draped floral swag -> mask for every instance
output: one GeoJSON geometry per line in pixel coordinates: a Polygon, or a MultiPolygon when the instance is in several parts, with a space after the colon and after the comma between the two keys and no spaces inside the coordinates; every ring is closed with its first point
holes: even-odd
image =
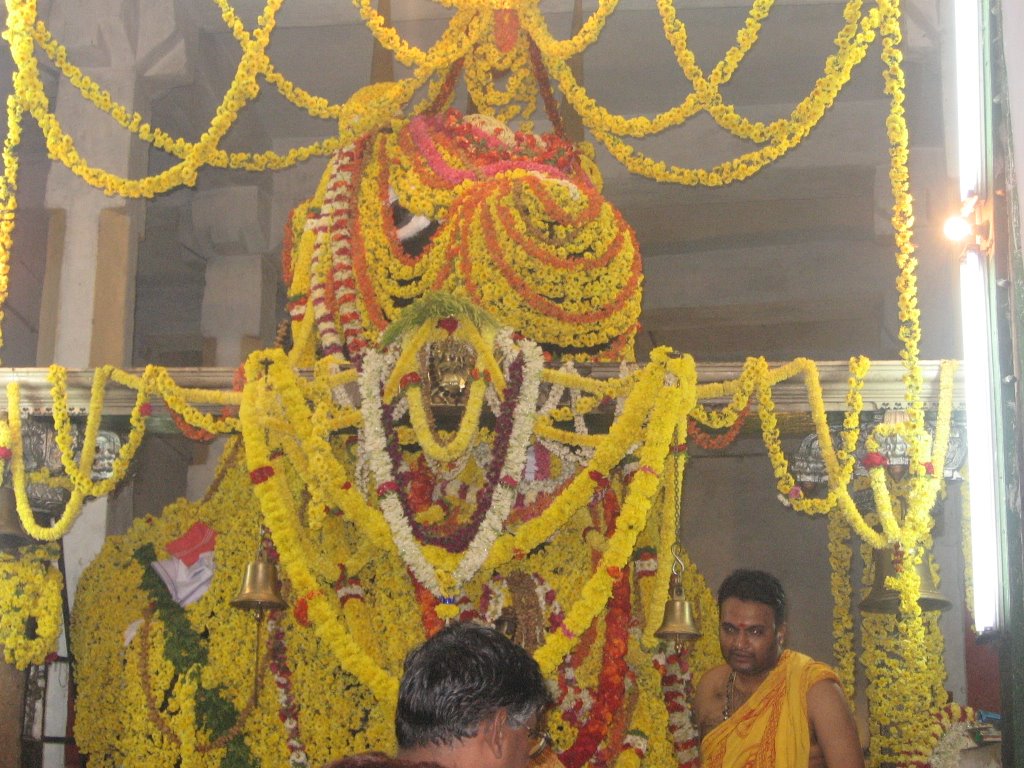
{"type": "MultiPolygon", "coordinates": [[[[411,46],[367,0],[356,2],[371,33],[413,76],[365,88],[342,105],[328,105],[276,73],[266,51],[281,0],[269,0],[256,28],[248,30],[227,2],[218,4],[243,53],[238,71],[209,130],[195,143],[169,136],[121,106],[73,64],[27,0],[9,2],[6,34],[19,69],[8,113],[0,227],[4,296],[14,213],[20,119],[27,112],[39,122],[52,155],[87,182],[112,194],[145,198],[193,181],[202,166],[275,170],[319,154],[329,159],[317,190],[290,218],[281,269],[289,291],[287,340],[247,358],[234,393],[183,389],[168,370],[149,366],[140,376],[104,366],[96,374],[81,453],[73,451],[64,369],[52,368],[54,426],[64,459],[61,475],[26,471],[17,384],[8,389],[8,417],[0,423],[0,457],[11,472],[20,520],[31,536],[52,543],[69,530],[87,497],[107,494],[124,479],[156,402],[194,439],[228,438],[215,481],[200,502],[179,501],[108,541],[80,584],[72,630],[79,679],[76,739],[94,765],[317,765],[341,754],[394,747],[391,723],[402,659],[409,648],[450,620],[493,621],[513,613],[516,638],[531,651],[559,694],[549,723],[559,758],[567,766],[689,766],[698,760],[688,698],[694,679],[720,660],[713,631],[689,649],[663,648],[654,637],[668,587],[689,447],[722,448],[755,409],[782,500],[802,513],[829,515],[836,655],[843,682],[852,692],[855,664],[850,574],[852,532],[867,548],[926,553],[949,432],[953,364],[943,364],[935,436],[924,430],[917,303],[898,2],[850,0],[823,75],[790,115],[768,124],[747,120],[719,92],[754,44],[773,3],[755,0],[735,45],[707,75],[697,66],[671,2],[658,2],[665,34],[694,93],[653,119],[612,115],[587,94],[568,61],[596,40],[617,3],[605,0],[569,40],[552,39],[536,3],[457,2],[449,27],[429,51],[411,46]],[[643,275],[635,234],[603,194],[592,146],[567,140],[552,83],[598,142],[631,171],[669,183],[712,186],[741,181],[795,148],[821,118],[877,38],[891,106],[887,129],[907,419],[862,434],[860,392],[871,362],[853,357],[843,426],[833,442],[814,361],[802,358],[777,366],[751,357],[734,380],[700,384],[692,357],[659,347],[643,365],[633,361],[643,275]],[[46,55],[71,85],[123,128],[177,159],[169,171],[127,180],[87,165],[46,104],[36,54],[46,55]],[[338,136],[286,153],[226,153],[218,143],[259,88],[258,76],[308,114],[339,122],[338,136]],[[653,161],[626,140],[661,132],[700,112],[756,148],[710,169],[688,169],[653,161]],[[805,498],[782,447],[772,388],[802,378],[829,479],[824,498],[805,498]],[[253,617],[228,606],[243,565],[260,548],[279,567],[287,608],[270,614],[266,642],[253,650],[253,617]],[[107,480],[93,481],[90,471],[105,391],[114,384],[137,392],[129,436],[107,480]],[[856,454],[879,455],[878,442],[895,430],[909,445],[908,477],[895,486],[880,460],[861,463],[872,500],[870,516],[854,501],[856,454]],[[26,484],[61,485],[70,495],[63,515],[40,526],[28,505],[26,484]],[[480,113],[465,116],[450,106],[461,80],[480,113]],[[533,133],[530,117],[539,104],[554,131],[533,133]]],[[[918,571],[904,566],[893,581],[903,609],[894,624],[863,622],[874,763],[924,764],[949,722],[965,715],[942,691],[941,632],[917,605],[918,571]]],[[[14,664],[42,663],[60,627],[53,601],[61,582],[43,545],[17,558],[0,558],[0,643],[14,664]]],[[[716,606],[702,576],[684,550],[682,580],[706,627],[716,627],[716,606]]]]}

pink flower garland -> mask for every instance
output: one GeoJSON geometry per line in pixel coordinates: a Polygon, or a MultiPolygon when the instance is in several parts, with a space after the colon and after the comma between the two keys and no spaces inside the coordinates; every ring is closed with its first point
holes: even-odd
{"type": "MultiPolygon", "coordinates": [[[[409,123],[408,130],[417,148],[432,170],[450,189],[465,181],[487,179],[506,171],[523,169],[533,171],[556,178],[569,179],[566,170],[541,160],[515,159],[525,149],[518,141],[510,146],[503,145],[497,138],[474,126],[470,126],[461,131],[462,135],[475,139],[478,145],[477,150],[480,155],[498,155],[500,159],[484,162],[466,169],[454,168],[438,152],[436,144],[438,133],[452,134],[455,123],[450,119],[443,122],[438,116],[426,115],[415,118],[409,123]]],[[[458,125],[464,126],[459,116],[458,125]]],[[[515,134],[519,139],[523,134],[515,134]]]]}

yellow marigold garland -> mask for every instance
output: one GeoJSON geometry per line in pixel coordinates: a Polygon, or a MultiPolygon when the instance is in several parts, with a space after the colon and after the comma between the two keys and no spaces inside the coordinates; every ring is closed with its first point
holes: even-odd
{"type": "MultiPolygon", "coordinates": [[[[879,13],[861,18],[859,33],[851,38],[852,28],[856,26],[851,3],[846,10],[847,26],[842,36],[846,41],[847,55],[841,57],[840,70],[853,66],[859,51],[872,41],[874,24],[880,24],[883,35],[883,58],[886,64],[886,87],[893,101],[888,128],[893,149],[891,177],[895,200],[893,221],[897,239],[897,260],[901,271],[899,283],[901,332],[908,372],[906,378],[911,426],[906,436],[911,449],[911,475],[919,481],[911,483],[909,499],[899,505],[903,512],[895,511],[879,467],[871,471],[885,532],[884,539],[864,530],[863,521],[847,494],[840,490],[834,500],[848,521],[859,525],[858,530],[872,546],[881,546],[885,541],[922,542],[927,534],[927,523],[921,514],[934,498],[935,478],[929,478],[922,455],[923,418],[919,404],[920,374],[917,362],[919,334],[919,311],[916,305],[915,265],[910,238],[911,215],[906,172],[906,132],[902,111],[903,76],[900,69],[898,8],[895,4],[879,3],[879,13]]],[[[789,128],[775,137],[775,143],[765,149],[759,157],[749,156],[733,166],[723,165],[724,172],[699,173],[685,177],[684,184],[694,179],[700,183],[716,184],[739,178],[757,169],[760,163],[774,159],[785,151],[786,133],[795,130],[798,134],[808,123],[800,122],[799,127],[789,128]]],[[[8,13],[8,37],[12,42],[22,84],[38,82],[37,74],[24,58],[26,48],[31,56],[31,44],[26,46],[25,21],[34,18],[34,5],[27,3],[8,13]]],[[[260,28],[248,39],[235,24],[232,28],[243,43],[243,61],[261,68],[267,65],[261,50],[268,40],[275,6],[271,2],[260,28]]],[[[9,235],[13,222],[13,195],[14,183],[11,169],[17,166],[8,158],[16,144],[17,131],[9,130],[5,151],[6,170],[4,196],[4,246],[9,249],[9,235]]],[[[756,32],[752,25],[767,13],[767,4],[755,4],[748,21],[746,33],[738,40],[738,44],[713,72],[725,79],[742,55],[744,45],[751,44],[756,32]]],[[[855,434],[849,418],[853,410],[851,406],[844,424],[844,444],[842,452],[835,459],[837,472],[830,466],[830,491],[843,487],[842,479],[849,461],[849,436],[855,434]]],[[[41,122],[49,145],[60,157],[75,158],[73,146],[55,123],[43,113],[41,122]]],[[[911,614],[911,622],[906,628],[912,643],[920,644],[915,638],[921,634],[913,621],[911,605],[915,592],[913,575],[899,579],[902,598],[911,614]]],[[[254,81],[236,80],[226,97],[227,111],[240,104],[236,97],[245,90],[253,94],[254,81]]],[[[941,420],[931,455],[932,475],[945,453],[941,420]]],[[[735,121],[727,109],[715,112],[735,130],[748,130],[741,121],[735,121]]],[[[216,125],[199,143],[214,147],[223,125],[216,125]]],[[[572,45],[581,45],[592,36],[596,38],[595,23],[582,35],[578,35],[572,45]]],[[[774,444],[777,434],[769,416],[765,428],[766,442],[774,444]]],[[[22,110],[8,102],[9,125],[16,124],[22,110]]],[[[805,500],[794,499],[794,506],[804,506],[806,511],[823,511],[805,500]]],[[[780,454],[773,454],[773,462],[778,474],[785,461],[780,454]]],[[[770,404],[770,386],[766,377],[760,391],[770,404]]],[[[194,178],[194,168],[186,164],[182,172],[184,179],[194,178]]],[[[612,3],[601,3],[595,19],[600,20],[602,13],[611,7],[612,3]]],[[[811,117],[814,122],[813,112],[828,99],[816,97],[811,117]]],[[[34,114],[38,120],[43,109],[37,99],[34,114]]],[[[685,49],[677,47],[677,56],[686,61],[685,49]]],[[[95,184],[99,176],[90,172],[84,172],[95,184]]],[[[818,409],[813,406],[814,395],[811,386],[812,411],[817,417],[818,409]]],[[[783,473],[779,480],[792,490],[783,473]]],[[[85,484],[84,478],[79,474],[77,486],[85,484]]],[[[524,23],[529,24],[529,14],[523,14],[524,23]]],[[[24,486],[24,473],[16,485],[24,486]]],[[[391,93],[405,92],[407,88],[399,88],[391,93]]],[[[799,120],[806,121],[808,115],[800,114],[799,120]]],[[[694,63],[686,66],[695,74],[694,63]]],[[[708,99],[706,85],[701,88],[708,99]]],[[[382,92],[382,103],[388,101],[382,92]]],[[[549,44],[548,55],[553,55],[549,44]]]]}
{"type": "MultiPolygon", "coordinates": [[[[514,133],[498,121],[451,112],[419,117],[363,139],[343,151],[344,162],[333,161],[326,171],[305,231],[288,262],[310,276],[307,285],[293,284],[292,322],[315,314],[323,348],[332,350],[346,346],[351,357],[360,345],[373,342],[407,305],[432,291],[444,291],[465,297],[499,316],[512,328],[531,328],[530,337],[563,356],[580,359],[629,359],[640,310],[641,267],[635,236],[618,212],[596,191],[578,163],[579,155],[558,136],[514,133]],[[407,253],[394,221],[393,204],[436,222],[437,227],[420,253],[407,253]]],[[[307,348],[314,339],[304,336],[307,348]]]]}
{"type": "Polygon", "coordinates": [[[4,167],[3,177],[0,181],[0,328],[4,317],[3,309],[9,295],[9,259],[13,243],[13,234],[15,222],[17,179],[19,164],[15,149],[20,141],[21,131],[21,122],[23,111],[15,95],[11,94],[6,100],[7,130],[2,149],[2,159],[4,167]]]}
{"type": "Polygon", "coordinates": [[[831,592],[833,600],[833,653],[840,682],[850,703],[855,702],[856,668],[856,655],[854,650],[855,628],[852,612],[853,588],[851,582],[852,548],[849,543],[850,528],[840,515],[834,514],[829,516],[828,527],[829,560],[831,569],[831,592]]]}
{"type": "Polygon", "coordinates": [[[0,194],[4,215],[0,237],[0,262],[7,263],[13,218],[20,115],[28,110],[39,124],[51,155],[87,182],[111,194],[146,198],[195,181],[198,170],[205,166],[274,171],[331,152],[357,136],[381,128],[407,104],[422,83],[435,82],[458,61],[467,60],[466,77],[480,108],[494,115],[528,114],[537,100],[536,84],[523,55],[527,39],[536,46],[569,102],[609,151],[632,171],[664,181],[715,186],[745,178],[798,144],[830,105],[871,42],[880,17],[877,8],[861,14],[859,0],[850,0],[844,11],[845,25],[837,36],[837,52],[828,59],[814,89],[787,118],[767,126],[749,122],[723,101],[719,91],[757,40],[759,27],[771,10],[771,0],[755,0],[734,44],[705,78],[686,45],[686,31],[669,3],[659,3],[666,35],[686,76],[694,83],[694,91],[683,104],[654,119],[615,117],[595,104],[574,80],[567,61],[595,42],[617,2],[603,0],[570,40],[554,40],[536,3],[513,10],[472,0],[452,0],[456,11],[442,37],[427,51],[411,45],[365,0],[357,4],[369,31],[404,65],[415,70],[411,78],[362,90],[344,104],[332,104],[295,86],[276,71],[266,52],[280,0],[269,0],[254,30],[246,29],[227,0],[217,0],[226,26],[239,42],[241,57],[233,79],[209,127],[195,143],[171,136],[111,99],[108,92],[68,61],[67,53],[36,16],[35,0],[17,0],[9,11],[6,35],[16,62],[15,93],[8,105],[8,132],[4,149],[5,174],[0,194]],[[180,160],[162,173],[135,180],[120,177],[88,164],[79,154],[72,139],[49,109],[35,57],[36,46],[55,63],[69,83],[122,127],[180,160]],[[228,153],[217,146],[240,112],[259,92],[258,76],[275,86],[287,100],[314,117],[339,121],[340,135],[286,152],[228,153]],[[711,169],[679,169],[641,156],[615,136],[646,136],[680,122],[698,109],[706,109],[726,130],[768,145],[711,169]],[[514,72],[505,91],[496,90],[493,72],[510,70],[514,72]],[[514,26],[516,44],[509,47],[499,39],[514,26]]]}
{"type": "Polygon", "coordinates": [[[660,356],[668,371],[673,371],[683,386],[671,389],[662,395],[652,411],[646,430],[649,435],[639,454],[640,467],[630,485],[616,532],[608,542],[601,561],[590,580],[580,592],[580,596],[567,616],[565,633],[550,635],[543,646],[533,655],[544,671],[549,674],[575,643],[575,637],[589,625],[600,608],[606,602],[613,575],[625,565],[650,507],[652,498],[658,489],[660,468],[664,466],[670,442],[679,423],[669,415],[688,411],[692,403],[695,381],[695,369],[690,358],[678,361],[664,359],[665,350],[653,350],[651,363],[657,366],[660,356]]]}
{"type": "MultiPolygon", "coordinates": [[[[267,413],[261,423],[265,425],[280,425],[301,423],[301,419],[295,420],[304,410],[309,416],[301,417],[310,421],[311,427],[308,431],[323,435],[330,433],[332,426],[347,424],[355,427],[359,422],[347,419],[334,407],[325,401],[333,386],[345,381],[351,381],[352,373],[341,375],[333,373],[330,365],[326,363],[319,366],[318,372],[312,382],[306,382],[285,364],[283,357],[276,358],[263,356],[250,365],[250,377],[255,376],[257,381],[264,371],[276,382],[269,389],[262,385],[251,390],[256,393],[263,392],[259,396],[260,407],[267,413]],[[279,396],[287,394],[289,388],[295,393],[276,401],[279,396]],[[314,401],[319,402],[318,406],[311,406],[314,401]],[[285,386],[284,381],[292,382],[285,386]],[[283,406],[284,402],[291,405],[283,406]]],[[[667,430],[665,439],[659,438],[642,449],[641,456],[654,456],[643,452],[654,450],[655,443],[664,445],[658,451],[668,451],[671,443],[670,434],[676,434],[680,423],[655,415],[652,411],[650,416],[645,415],[646,409],[636,410],[637,406],[631,406],[627,403],[655,403],[667,401],[665,397],[655,394],[662,385],[664,373],[657,373],[658,365],[644,370],[637,376],[631,374],[627,380],[634,383],[629,392],[617,384],[619,396],[626,396],[627,405],[622,413],[622,424],[630,427],[630,434],[637,435],[637,429],[632,424],[637,418],[650,419],[650,423],[665,423],[663,429],[667,430]]],[[[503,551],[514,556],[516,552],[528,551],[534,546],[531,542],[542,541],[551,535],[549,526],[556,520],[548,517],[543,526],[528,538],[523,538],[524,534],[532,529],[530,523],[523,525],[511,541],[516,541],[527,549],[508,548],[506,543],[494,548],[494,553],[499,554],[503,551]]],[[[299,455],[314,456],[316,451],[310,449],[313,445],[307,436],[294,441],[289,427],[288,433],[282,435],[280,446],[286,450],[287,455],[295,456],[299,455]]],[[[302,487],[316,488],[316,483],[312,479],[315,475],[331,476],[332,472],[326,465],[307,460],[303,465],[296,464],[307,478],[302,481],[302,487]]],[[[568,615],[567,627],[575,626],[580,627],[586,626],[586,616],[594,609],[589,605],[600,605],[601,598],[597,597],[598,602],[588,601],[575,605],[568,615]]],[[[589,581],[599,596],[603,590],[599,585],[604,574],[608,574],[608,568],[614,568],[617,561],[610,558],[619,556],[612,554],[619,548],[613,547],[603,560],[605,569],[596,571],[589,581]]],[[[318,598],[314,591],[321,588],[316,586],[308,601],[311,613],[316,617],[317,622],[325,622],[329,625],[338,620],[329,618],[333,611],[325,602],[323,607],[327,616],[321,615],[315,604],[318,598]]],[[[636,497],[631,496],[627,501],[624,513],[623,524],[626,531],[634,527],[629,521],[637,514],[641,514],[636,497]]],[[[596,457],[597,463],[590,464],[590,471],[604,466],[608,471],[618,454],[616,449],[615,453],[598,453],[596,457]]],[[[695,586],[692,592],[709,605],[702,605],[702,615],[713,619],[714,607],[713,599],[700,593],[707,589],[695,586]]],[[[548,637],[548,647],[571,648],[573,644],[572,638],[564,634],[555,634],[548,637]],[[555,646],[550,645],[554,640],[555,646]]],[[[277,531],[287,531],[288,524],[281,525],[281,517],[273,512],[273,501],[267,519],[277,539],[277,531]]],[[[321,497],[329,502],[355,492],[335,486],[329,494],[321,497]]],[[[681,361],[663,360],[659,365],[668,365],[667,370],[677,370],[676,377],[686,369],[677,367],[681,361]]],[[[279,473],[275,468],[275,473],[285,477],[288,473],[277,460],[269,461],[265,464],[260,464],[257,468],[266,466],[281,468],[279,473]]],[[[769,382],[793,370],[801,370],[797,367],[783,370],[766,376],[769,382]]],[[[575,489],[588,495],[592,492],[593,478],[588,478],[590,482],[575,489]],[[584,491],[588,484],[591,488],[584,491]]],[[[677,417],[691,409],[674,404],[670,409],[677,417]]],[[[491,566],[498,567],[510,561],[507,556],[491,560],[491,566]]],[[[384,547],[389,539],[386,532],[378,535],[377,541],[384,547]]],[[[317,585],[323,577],[319,576],[313,581],[304,581],[300,578],[298,584],[317,585]]],[[[952,381],[946,374],[943,380],[943,390],[948,392],[952,381]]],[[[325,560],[318,568],[320,573],[327,573],[330,569],[325,560]]],[[[286,543],[283,548],[282,562],[287,563],[289,558],[295,555],[284,555],[288,548],[286,543]]],[[[622,534],[628,538],[622,540],[625,551],[629,551],[628,537],[632,534],[622,534]]],[[[351,619],[344,619],[350,633],[355,625],[351,619]]],[[[361,641],[353,641],[353,648],[366,648],[361,641]]],[[[647,472],[642,470],[637,475],[642,480],[646,479],[647,472]]],[[[556,374],[556,378],[563,381],[569,381],[564,374],[556,374]]],[[[295,489],[290,489],[284,498],[294,497],[295,489]]],[[[361,555],[356,559],[360,562],[368,562],[365,556],[361,555]]],[[[658,466],[664,466],[664,458],[653,463],[658,466]]],[[[666,532],[663,528],[661,534],[663,541],[667,541],[666,532]]],[[[567,506],[568,510],[579,504],[578,500],[567,506]]],[[[257,484],[257,493],[266,484],[262,482],[257,484]]],[[[627,433],[620,431],[618,440],[622,440],[627,433]]],[[[664,505],[662,515],[673,507],[664,505]]],[[[613,426],[612,440],[608,441],[609,446],[615,442],[613,426]]],[[[351,500],[343,505],[352,510],[351,500]]],[[[285,518],[293,520],[294,513],[289,513],[285,518]]],[[[360,658],[364,651],[353,651],[360,658]]],[[[363,502],[366,513],[370,514],[369,508],[363,502]]],[[[647,465],[642,457],[640,463],[642,467],[647,465]]],[[[649,500],[638,502],[647,505],[651,504],[649,500]]],[[[631,440],[619,444],[626,447],[631,440]]],[[[338,637],[330,642],[335,645],[338,637]]],[[[642,491],[646,497],[650,491],[642,491]]],[[[269,458],[270,454],[269,449],[265,455],[269,458]]],[[[935,445],[936,454],[940,446],[935,445]]],[[[665,475],[666,481],[671,475],[665,475]]],[[[693,392],[698,391],[694,385],[693,392]]],[[[660,358],[656,355],[656,363],[660,358]]],[[[312,510],[317,505],[311,505],[312,510]]],[[[287,541],[287,535],[282,540],[287,541]]]]}
{"type": "Polygon", "coordinates": [[[41,665],[55,648],[62,624],[63,578],[55,561],[57,554],[52,547],[36,547],[29,551],[22,551],[14,556],[7,553],[0,554],[0,649],[6,662],[21,670],[31,665],[41,665]]]}
{"type": "Polygon", "coordinates": [[[397,678],[374,663],[360,650],[343,624],[339,621],[334,608],[326,599],[301,555],[302,547],[289,500],[292,496],[283,479],[284,464],[271,459],[271,449],[264,435],[264,419],[258,414],[274,413],[277,409],[271,407],[272,391],[268,387],[269,382],[260,375],[263,362],[254,354],[246,364],[248,383],[243,395],[242,410],[243,435],[246,446],[246,461],[251,475],[255,473],[260,480],[255,486],[255,492],[282,558],[282,562],[297,593],[309,596],[309,610],[328,647],[338,655],[338,661],[370,690],[383,706],[393,708],[397,700],[397,678]]]}
{"type": "Polygon", "coordinates": [[[54,541],[64,535],[77,517],[86,498],[107,495],[124,479],[145,433],[146,418],[152,410],[148,399],[160,395],[169,407],[188,424],[211,432],[224,433],[238,430],[237,418],[216,419],[198,410],[192,403],[231,405],[239,403],[239,394],[180,388],[164,369],[149,365],[141,376],[133,376],[109,366],[100,367],[94,373],[80,456],[75,463],[74,437],[67,401],[66,368],[51,365],[50,371],[55,437],[65,475],[54,479],[46,470],[26,475],[24,453],[21,434],[20,388],[17,382],[11,382],[7,387],[8,420],[0,425],[0,446],[10,451],[10,465],[19,518],[26,532],[38,540],[54,541]],[[130,429],[127,439],[112,463],[109,478],[93,480],[92,469],[107,385],[110,380],[136,391],[136,400],[129,417],[130,429]],[[26,492],[26,485],[29,480],[66,488],[72,492],[63,510],[51,526],[40,526],[31,511],[26,492]]]}

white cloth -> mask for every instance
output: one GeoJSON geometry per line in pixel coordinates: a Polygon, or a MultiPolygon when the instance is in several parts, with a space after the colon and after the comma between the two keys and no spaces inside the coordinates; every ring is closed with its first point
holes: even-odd
{"type": "Polygon", "coordinates": [[[123,638],[124,646],[127,647],[135,637],[139,629],[141,628],[143,621],[142,619],[137,619],[127,626],[123,633],[123,638]]]}
{"type": "Polygon", "coordinates": [[[166,585],[174,601],[183,607],[198,601],[205,593],[211,584],[215,569],[212,550],[201,553],[193,565],[189,566],[176,557],[154,562],[151,565],[166,585]]]}

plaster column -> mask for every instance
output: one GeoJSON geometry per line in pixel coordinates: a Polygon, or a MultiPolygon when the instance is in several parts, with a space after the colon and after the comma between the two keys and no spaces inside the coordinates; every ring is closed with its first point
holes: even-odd
{"type": "MultiPolygon", "coordinates": [[[[277,276],[276,261],[269,254],[273,244],[269,238],[271,199],[261,188],[252,185],[197,192],[192,203],[193,242],[190,246],[207,259],[200,326],[204,341],[204,365],[234,367],[242,364],[250,352],[271,345],[275,337],[277,276]]],[[[188,485],[189,499],[201,496],[209,486],[224,442],[222,437],[214,443],[204,457],[204,461],[189,468],[188,485]]]]}
{"type": "MultiPolygon", "coordinates": [[[[53,163],[46,185],[45,206],[60,215],[64,226],[51,229],[51,236],[60,240],[49,244],[43,295],[50,298],[43,314],[54,315],[41,325],[37,364],[56,362],[69,367],[90,367],[102,364],[126,366],[131,362],[137,246],[144,224],[145,202],[109,196],[85,183],[59,163],[53,163]]],[[[132,3],[121,0],[86,0],[69,6],[54,6],[47,15],[48,27],[67,49],[69,58],[125,108],[146,114],[149,100],[162,90],[191,80],[188,51],[195,46],[196,30],[179,28],[173,4],[132,3]]],[[[69,133],[85,163],[122,178],[140,178],[148,173],[148,146],[88,102],[74,85],[60,78],[53,109],[63,129],[69,133]]]]}
{"type": "Polygon", "coordinates": [[[200,328],[210,353],[205,365],[235,366],[243,362],[248,353],[273,342],[275,327],[276,268],[269,254],[271,243],[268,237],[271,199],[258,186],[252,185],[243,187],[229,187],[196,193],[191,206],[196,251],[206,256],[207,262],[200,328]]]}
{"type": "MultiPolygon", "coordinates": [[[[130,359],[131,326],[134,304],[135,253],[144,210],[139,203],[108,197],[85,183],[59,163],[54,163],[47,183],[46,206],[64,212],[63,240],[48,268],[49,294],[57,297],[52,339],[40,339],[41,352],[49,351],[52,361],[68,366],[81,368],[103,363],[125,365],[130,359]],[[96,331],[102,329],[103,344],[98,343],[96,331]]],[[[93,0],[62,25],[57,18],[50,22],[67,47],[72,62],[92,61],[98,64],[82,68],[112,93],[113,98],[130,109],[139,108],[138,81],[134,67],[136,56],[130,30],[121,18],[120,4],[93,0]]],[[[84,99],[74,86],[62,81],[58,86],[54,111],[62,126],[71,134],[81,155],[89,164],[121,177],[138,176],[145,171],[144,147],[84,99]]]]}

